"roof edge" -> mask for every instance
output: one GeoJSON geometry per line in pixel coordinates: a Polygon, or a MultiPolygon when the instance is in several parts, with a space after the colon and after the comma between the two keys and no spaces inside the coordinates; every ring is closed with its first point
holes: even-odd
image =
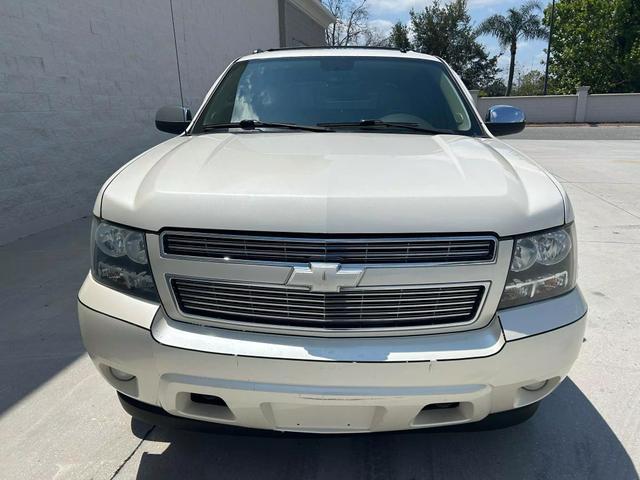
{"type": "Polygon", "coordinates": [[[328,26],[336,21],[336,17],[318,0],[286,0],[288,1],[306,14],[324,28],[327,28],[328,26]]]}

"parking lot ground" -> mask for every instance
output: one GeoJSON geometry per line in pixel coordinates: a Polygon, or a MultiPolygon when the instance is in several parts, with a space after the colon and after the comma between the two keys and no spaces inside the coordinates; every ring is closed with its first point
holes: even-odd
{"type": "Polygon", "coordinates": [[[525,130],[518,134],[508,137],[510,141],[515,139],[572,140],[640,140],[640,124],[557,124],[555,125],[543,124],[528,125],[525,130]]]}
{"type": "Polygon", "coordinates": [[[582,353],[568,379],[544,402],[534,418],[520,426],[498,431],[462,433],[399,433],[340,437],[278,438],[207,434],[173,431],[132,422],[121,409],[112,389],[100,378],[82,348],[75,312],[75,295],[88,269],[88,219],[82,219],[0,247],[0,305],[2,313],[0,336],[0,479],[155,479],[164,478],[269,479],[300,478],[453,479],[513,478],[522,479],[638,479],[640,460],[640,298],[640,140],[537,140],[516,138],[507,140],[543,164],[565,185],[573,201],[577,217],[580,262],[579,283],[590,305],[589,322],[582,353]]]}

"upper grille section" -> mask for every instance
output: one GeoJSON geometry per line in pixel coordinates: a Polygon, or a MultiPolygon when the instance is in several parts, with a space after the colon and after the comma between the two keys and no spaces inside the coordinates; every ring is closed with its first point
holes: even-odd
{"type": "Polygon", "coordinates": [[[195,279],[172,278],[171,286],[179,308],[183,313],[217,319],[223,319],[269,325],[324,328],[329,329],[403,327],[415,326],[452,325],[469,322],[475,318],[484,297],[485,285],[420,286],[400,288],[388,287],[373,287],[344,289],[338,293],[327,293],[311,292],[303,288],[295,288],[278,285],[265,285],[245,284],[195,279]]]}
{"type": "Polygon", "coordinates": [[[336,236],[326,237],[297,235],[295,236],[235,234],[206,232],[164,232],[161,238],[163,253],[167,255],[208,258],[232,261],[256,261],[290,263],[330,262],[345,264],[395,264],[418,263],[468,263],[493,261],[496,253],[496,238],[488,236],[458,237],[444,237],[440,236],[426,237],[336,236]]]}

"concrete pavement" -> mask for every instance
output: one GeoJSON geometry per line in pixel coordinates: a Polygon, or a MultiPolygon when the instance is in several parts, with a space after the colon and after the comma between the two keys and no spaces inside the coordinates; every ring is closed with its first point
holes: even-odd
{"type": "Polygon", "coordinates": [[[640,124],[618,124],[592,125],[588,124],[570,125],[560,124],[558,125],[530,125],[523,131],[515,135],[509,136],[507,140],[524,139],[549,140],[627,140],[640,140],[640,124]]]}
{"type": "Polygon", "coordinates": [[[637,479],[640,460],[640,328],[637,321],[640,300],[640,141],[553,140],[547,141],[512,139],[508,140],[551,170],[567,187],[577,214],[580,255],[580,283],[590,305],[590,322],[583,351],[570,376],[542,406],[533,420],[511,429],[471,433],[405,433],[334,438],[270,438],[176,432],[134,423],[119,408],[114,392],[99,377],[82,349],[75,314],[75,295],[88,269],[88,218],[0,247],[0,305],[3,311],[0,332],[0,479],[207,478],[311,478],[448,479],[452,478],[637,479]]]}

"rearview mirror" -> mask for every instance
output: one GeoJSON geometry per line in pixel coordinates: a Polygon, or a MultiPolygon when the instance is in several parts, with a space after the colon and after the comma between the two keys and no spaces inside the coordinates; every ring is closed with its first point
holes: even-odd
{"type": "Polygon", "coordinates": [[[525,128],[525,116],[523,111],[515,107],[507,105],[493,105],[488,110],[485,119],[486,126],[493,135],[498,136],[513,134],[520,132],[525,128]]]}
{"type": "Polygon", "coordinates": [[[179,106],[164,106],[157,111],[155,119],[156,128],[161,131],[174,134],[180,134],[185,131],[192,119],[191,111],[187,108],[179,106]]]}

